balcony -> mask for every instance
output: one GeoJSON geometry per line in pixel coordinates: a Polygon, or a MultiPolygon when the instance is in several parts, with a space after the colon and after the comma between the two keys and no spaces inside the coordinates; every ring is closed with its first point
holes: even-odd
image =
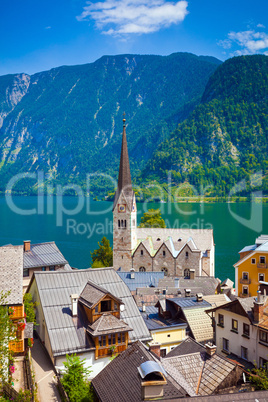
{"type": "Polygon", "coordinates": [[[244,293],[240,292],[239,295],[239,297],[243,298],[250,297],[251,297],[251,293],[244,293]]]}
{"type": "Polygon", "coordinates": [[[268,265],[267,263],[257,263],[257,268],[266,269],[267,269],[268,265]]]}
{"type": "Polygon", "coordinates": [[[248,279],[241,278],[240,280],[240,284],[251,284],[251,279],[248,278],[248,279]]]}

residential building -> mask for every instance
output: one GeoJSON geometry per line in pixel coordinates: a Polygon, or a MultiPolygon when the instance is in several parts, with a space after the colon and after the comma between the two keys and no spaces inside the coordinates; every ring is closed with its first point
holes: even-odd
{"type": "Polygon", "coordinates": [[[46,271],[54,271],[59,269],[72,270],[67,261],[64,257],[56,245],[54,241],[50,242],[33,244],[32,245],[30,240],[24,241],[23,250],[23,285],[26,289],[34,272],[39,271],[45,272],[46,271]]]}
{"type": "Polygon", "coordinates": [[[4,303],[9,309],[10,315],[17,327],[16,339],[10,341],[9,346],[12,351],[16,353],[23,353],[25,349],[24,332],[26,324],[24,315],[23,296],[22,278],[23,270],[23,246],[4,246],[0,248],[0,294],[5,295],[4,299],[4,303]]]}
{"type": "Polygon", "coordinates": [[[134,402],[153,399],[168,401],[169,400],[178,400],[187,396],[192,397],[214,395],[231,386],[236,385],[241,376],[241,369],[236,364],[229,361],[225,358],[215,353],[215,347],[210,345],[202,346],[190,338],[188,338],[169,353],[166,357],[161,359],[154,348],[154,353],[139,342],[132,344],[127,350],[117,357],[107,366],[91,381],[99,401],[104,402],[119,402],[123,401],[134,402]]]}
{"type": "Polygon", "coordinates": [[[224,305],[216,307],[206,312],[212,317],[214,332],[214,340],[217,346],[217,351],[219,354],[232,357],[234,355],[244,360],[245,364],[248,362],[262,366],[268,361],[268,299],[259,292],[257,298],[253,297],[243,298],[238,298],[224,305]]]}
{"type": "Polygon", "coordinates": [[[156,305],[160,317],[164,319],[174,319],[187,323],[186,331],[186,335],[190,336],[198,342],[205,343],[213,340],[213,333],[212,322],[210,318],[206,313],[206,310],[210,309],[212,305],[218,305],[225,304],[228,299],[226,295],[220,295],[204,296],[201,294],[197,294],[196,297],[192,297],[168,298],[159,300],[156,305]]]}
{"type": "Polygon", "coordinates": [[[128,288],[121,279],[113,268],[101,268],[97,269],[73,270],[69,271],[61,270],[53,272],[35,272],[31,280],[28,291],[32,294],[33,300],[38,302],[36,310],[37,331],[47,350],[57,370],[61,370],[67,354],[78,353],[82,359],[86,359],[86,365],[92,368],[92,378],[105,367],[110,360],[112,352],[120,353],[131,343],[137,340],[147,342],[151,340],[151,336],[135,303],[128,288]]]}
{"type": "Polygon", "coordinates": [[[125,118],[123,121],[123,132],[121,154],[117,189],[114,200],[113,213],[113,263],[115,271],[120,268],[124,271],[129,271],[133,269],[136,271],[163,271],[165,275],[182,276],[190,276],[190,269],[195,270],[196,276],[214,276],[214,249],[213,230],[207,229],[195,229],[137,228],[137,210],[135,196],[132,186],[128,154],[126,135],[125,118]]]}
{"type": "Polygon", "coordinates": [[[240,256],[240,260],[234,265],[235,269],[235,286],[236,296],[243,297],[248,297],[256,295],[258,290],[259,290],[260,282],[268,281],[267,266],[268,268],[268,235],[260,235],[256,240],[254,245],[246,246],[239,252],[240,256]]]}
{"type": "Polygon", "coordinates": [[[153,340],[149,345],[156,344],[160,344],[160,356],[163,357],[178,345],[184,340],[186,339],[186,335],[187,323],[183,320],[169,318],[165,319],[159,315],[157,307],[144,305],[140,310],[145,323],[152,336],[153,340]]]}

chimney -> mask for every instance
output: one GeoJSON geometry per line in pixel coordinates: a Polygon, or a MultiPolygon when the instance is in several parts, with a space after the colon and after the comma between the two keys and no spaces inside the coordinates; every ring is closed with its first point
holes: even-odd
{"type": "Polygon", "coordinates": [[[146,312],[146,306],[144,301],[142,301],[142,312],[146,312]]]}
{"type": "Polygon", "coordinates": [[[146,361],[138,367],[138,371],[142,380],[141,385],[141,394],[142,400],[149,400],[162,398],[164,394],[164,387],[167,383],[165,376],[167,375],[165,371],[162,366],[158,362],[154,361],[146,361]]]}
{"type": "Polygon", "coordinates": [[[24,244],[24,252],[26,252],[30,251],[31,245],[31,240],[27,240],[23,242],[24,244]]]}
{"type": "Polygon", "coordinates": [[[195,279],[195,269],[190,269],[190,279],[195,279]]]}
{"type": "Polygon", "coordinates": [[[206,349],[206,353],[210,356],[213,356],[215,353],[217,348],[216,345],[215,345],[211,342],[207,342],[209,343],[205,344],[206,349]]]}
{"type": "Polygon", "coordinates": [[[190,297],[191,295],[191,289],[184,289],[185,291],[185,297],[190,297]]]}
{"type": "Polygon", "coordinates": [[[152,352],[159,357],[160,357],[160,343],[156,342],[151,342],[149,345],[149,351],[152,352]]]}
{"type": "Polygon", "coordinates": [[[132,268],[130,271],[130,277],[131,279],[135,279],[135,270],[132,268]]]}
{"type": "Polygon", "coordinates": [[[261,292],[259,291],[257,291],[257,297],[254,301],[253,308],[253,314],[254,320],[255,322],[259,322],[263,314],[264,306],[264,302],[262,298],[261,297],[261,292]]]}
{"type": "Polygon", "coordinates": [[[202,302],[203,300],[203,294],[201,293],[197,293],[196,296],[196,301],[198,302],[202,302]]]}
{"type": "Polygon", "coordinates": [[[71,303],[72,315],[73,317],[77,316],[78,308],[78,296],[79,298],[78,294],[73,294],[69,296],[71,297],[71,303]]]}

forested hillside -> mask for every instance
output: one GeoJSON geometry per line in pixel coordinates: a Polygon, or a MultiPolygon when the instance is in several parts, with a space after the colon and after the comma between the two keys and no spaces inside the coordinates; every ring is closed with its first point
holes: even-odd
{"type": "MultiPolygon", "coordinates": [[[[268,182],[267,178],[268,166],[268,57],[260,55],[236,57],[228,60],[218,67],[210,78],[203,94],[201,103],[194,110],[186,120],[180,123],[172,135],[159,146],[138,179],[138,183],[143,183],[144,187],[153,180],[163,183],[167,183],[167,175],[171,174],[173,185],[178,186],[188,183],[195,186],[200,194],[200,186],[209,187],[205,195],[222,196],[228,195],[233,186],[241,180],[246,179],[247,188],[240,195],[248,194],[251,190],[250,183],[252,174],[261,171],[262,184],[260,188],[268,193],[268,182]]],[[[255,191],[257,183],[253,183],[255,191]]]]}
{"type": "MultiPolygon", "coordinates": [[[[200,101],[209,78],[221,62],[217,59],[185,53],[177,53],[166,57],[133,55],[105,56],[93,63],[79,66],[57,68],[30,76],[23,74],[0,76],[0,191],[5,191],[7,182],[16,174],[27,172],[43,172],[45,179],[54,188],[59,184],[76,183],[85,187],[87,173],[109,173],[117,180],[120,152],[123,112],[126,112],[128,141],[132,173],[133,177],[140,172],[157,147],[193,110],[200,101]]],[[[97,176],[91,182],[91,192],[103,196],[113,187],[112,183],[97,176]]],[[[19,193],[28,194],[36,190],[35,179],[19,180],[15,188],[19,193]]]]}

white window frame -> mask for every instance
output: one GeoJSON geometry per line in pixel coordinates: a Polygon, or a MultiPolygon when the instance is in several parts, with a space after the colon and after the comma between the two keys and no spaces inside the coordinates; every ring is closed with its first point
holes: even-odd
{"type": "Polygon", "coordinates": [[[243,285],[242,288],[242,294],[246,294],[249,295],[249,289],[247,285],[243,285]],[[247,289],[247,292],[244,292],[244,289],[247,289]]]}
{"type": "Polygon", "coordinates": [[[256,264],[256,258],[252,258],[251,260],[251,264],[256,264]],[[254,262],[253,263],[253,261],[254,261],[254,262]]]}
{"type": "Polygon", "coordinates": [[[242,279],[244,280],[248,280],[249,278],[249,272],[243,271],[242,274],[242,279]],[[246,275],[247,273],[247,279],[246,279],[243,277],[245,273],[246,275]]]}
{"type": "Polygon", "coordinates": [[[266,264],[266,256],[260,256],[259,258],[259,262],[262,264],[266,264]],[[264,262],[261,262],[261,258],[264,258],[264,262]]]}
{"type": "Polygon", "coordinates": [[[265,274],[263,273],[258,273],[258,281],[260,282],[261,281],[265,281],[265,274]],[[260,279],[260,276],[263,275],[263,279],[260,279]]]}

